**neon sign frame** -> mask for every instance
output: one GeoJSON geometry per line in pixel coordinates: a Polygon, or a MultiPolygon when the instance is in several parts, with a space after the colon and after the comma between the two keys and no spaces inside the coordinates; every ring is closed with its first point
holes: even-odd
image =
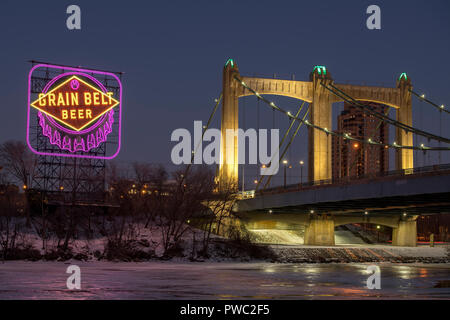
{"type": "MultiPolygon", "coordinates": [[[[37,155],[95,159],[102,159],[109,160],[114,158],[119,154],[121,147],[122,108],[122,85],[120,80],[114,73],[103,71],[46,64],[41,63],[32,67],[29,73],[28,78],[27,130],[26,141],[30,150],[37,155]],[[100,143],[97,134],[97,140],[93,142],[89,142],[87,136],[87,151],[84,142],[84,138],[81,139],[82,145],[81,149],[77,148],[76,136],[74,139],[73,150],[64,146],[65,140],[60,142],[58,146],[61,152],[43,152],[35,149],[30,142],[30,138],[31,104],[31,99],[32,89],[31,84],[33,72],[39,68],[48,68],[62,70],[61,74],[53,78],[47,83],[42,91],[44,93],[58,80],[66,76],[81,76],[89,79],[97,85],[104,93],[106,89],[100,81],[93,76],[96,75],[112,77],[117,83],[119,87],[119,92],[118,103],[112,108],[96,119],[96,122],[87,129],[76,131],[71,130],[62,126],[51,117],[46,118],[51,122],[51,124],[63,132],[73,136],[85,134],[97,128],[102,123],[108,124],[110,131],[102,137],[100,143]],[[96,148],[102,143],[106,143],[107,135],[112,132],[114,119],[114,108],[118,108],[118,117],[117,147],[114,153],[109,156],[102,156],[89,154],[91,149],[96,148]],[[78,153],[83,151],[83,155],[78,153]]],[[[39,111],[38,116],[42,120],[43,113],[39,111]]],[[[41,134],[45,135],[45,127],[42,127],[43,132],[41,134]]],[[[49,136],[50,144],[54,144],[49,136]]]]}
{"type": "MultiPolygon", "coordinates": [[[[101,83],[97,83],[96,79],[88,75],[83,75],[84,77],[88,76],[92,82],[94,80],[101,90],[96,88],[77,76],[73,72],[69,72],[56,77],[49,82],[45,87],[43,91],[43,96],[34,101],[30,105],[41,112],[46,114],[51,117],[54,117],[50,113],[42,108],[39,104],[35,106],[35,104],[44,99],[48,95],[55,91],[60,87],[64,85],[70,81],[70,85],[73,91],[77,91],[80,85],[80,82],[92,89],[100,92],[104,96],[108,96],[103,92],[107,90],[101,83]],[[55,88],[48,91],[51,85],[58,80],[65,76],[72,76],[60,84],[55,88]]],[[[109,111],[119,104],[119,101],[111,97],[111,98],[107,97],[115,102],[109,106],[105,111],[98,115],[94,117],[89,121],[84,124],[78,129],[72,125],[60,119],[56,118],[56,119],[75,131],[80,132],[86,127],[97,121],[105,113],[109,111]]],[[[61,128],[62,131],[66,129],[61,128]]]]}

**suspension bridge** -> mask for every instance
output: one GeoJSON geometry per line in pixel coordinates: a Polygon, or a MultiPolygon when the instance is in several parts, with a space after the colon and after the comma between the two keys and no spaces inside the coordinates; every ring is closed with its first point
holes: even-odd
{"type": "Polygon", "coordinates": [[[272,110],[284,115],[291,122],[280,142],[280,151],[275,156],[280,164],[302,125],[308,128],[308,182],[268,189],[271,176],[262,176],[256,181],[255,190],[245,194],[234,204],[233,211],[249,226],[270,225],[274,228],[282,228],[287,225],[300,225],[305,227],[305,245],[334,245],[334,228],[339,225],[353,223],[374,223],[391,227],[393,245],[404,246],[415,246],[417,237],[417,217],[421,214],[450,213],[450,165],[414,168],[414,151],[419,150],[423,152],[448,151],[450,147],[440,145],[450,143],[450,139],[412,126],[412,101],[414,97],[443,113],[450,113],[444,106],[435,103],[413,90],[411,80],[405,72],[397,79],[395,87],[386,87],[342,84],[336,83],[325,66],[315,66],[307,81],[289,80],[242,76],[235,62],[230,58],[223,68],[223,87],[222,92],[204,129],[208,128],[221,100],[222,101],[220,162],[217,178],[219,184],[239,186],[238,137],[226,139],[226,130],[239,130],[239,97],[254,96],[272,110]],[[354,179],[348,177],[332,178],[332,136],[347,142],[395,150],[395,170],[354,179]],[[332,131],[332,103],[345,102],[383,123],[395,127],[395,141],[391,143],[370,137],[356,137],[347,132],[332,131]],[[296,114],[291,113],[267,98],[268,95],[284,96],[304,101],[296,114]],[[387,114],[376,111],[368,102],[386,105],[395,110],[397,117],[391,118],[387,114]],[[439,146],[414,145],[414,136],[439,142],[439,146]],[[306,109],[302,117],[301,112],[306,109]]]}

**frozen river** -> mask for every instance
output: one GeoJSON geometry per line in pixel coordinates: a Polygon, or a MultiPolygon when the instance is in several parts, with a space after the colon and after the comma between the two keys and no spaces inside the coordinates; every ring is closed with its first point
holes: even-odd
{"type": "Polygon", "coordinates": [[[85,263],[75,262],[81,269],[81,290],[68,290],[66,286],[68,263],[56,262],[0,262],[0,299],[341,299],[364,298],[406,299],[450,299],[450,265],[446,264],[403,265],[391,264],[379,264],[381,271],[381,290],[370,290],[366,288],[366,281],[369,275],[366,271],[368,264],[282,264],[260,263],[187,263],[165,262],[129,263],[91,262],[85,263]]]}

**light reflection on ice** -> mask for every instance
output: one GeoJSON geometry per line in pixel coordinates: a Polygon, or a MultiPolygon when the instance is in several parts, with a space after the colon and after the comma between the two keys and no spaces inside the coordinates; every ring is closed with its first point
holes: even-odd
{"type": "Polygon", "coordinates": [[[122,263],[97,262],[79,263],[82,274],[82,291],[68,291],[65,284],[67,264],[55,262],[7,262],[0,265],[0,299],[227,299],[345,299],[362,298],[375,299],[379,298],[390,299],[450,298],[450,288],[434,288],[435,284],[450,279],[450,265],[409,265],[379,264],[381,271],[381,290],[370,290],[365,287],[368,275],[366,271],[368,264],[286,264],[264,263],[184,263],[168,262],[122,263]]]}

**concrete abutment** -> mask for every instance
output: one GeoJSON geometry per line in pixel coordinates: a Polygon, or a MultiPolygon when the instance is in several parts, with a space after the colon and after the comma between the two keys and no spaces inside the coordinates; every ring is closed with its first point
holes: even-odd
{"type": "Polygon", "coordinates": [[[306,227],[305,232],[305,236],[304,241],[305,245],[316,245],[331,246],[335,245],[335,239],[334,232],[335,224],[333,219],[326,216],[321,217],[315,217],[311,219],[306,227]]]}
{"type": "Polygon", "coordinates": [[[402,246],[413,247],[417,246],[417,224],[416,220],[410,220],[406,221],[399,221],[398,228],[393,228],[392,235],[392,245],[397,246],[402,246]]]}

